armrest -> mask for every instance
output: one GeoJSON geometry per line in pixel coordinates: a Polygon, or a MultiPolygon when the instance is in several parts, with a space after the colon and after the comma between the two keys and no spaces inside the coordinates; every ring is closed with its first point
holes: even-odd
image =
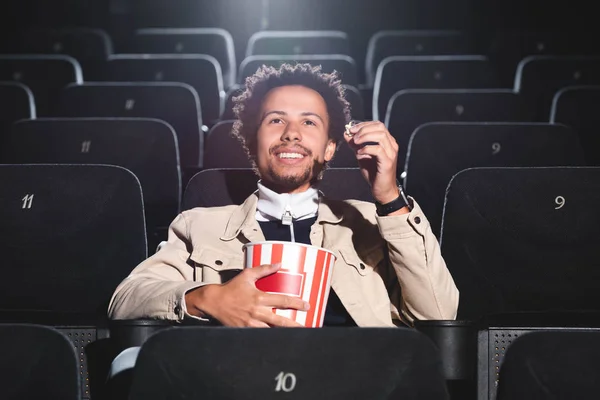
{"type": "Polygon", "coordinates": [[[147,319],[137,319],[133,320],[113,320],[109,321],[110,338],[118,349],[121,350],[131,347],[140,346],[151,336],[158,331],[173,326],[171,322],[163,320],[147,319]]]}
{"type": "Polygon", "coordinates": [[[474,379],[475,373],[477,342],[477,326],[472,321],[460,320],[426,320],[422,321],[414,321],[415,328],[430,338],[438,348],[441,354],[443,371],[444,375],[447,380],[469,380],[474,379]]]}

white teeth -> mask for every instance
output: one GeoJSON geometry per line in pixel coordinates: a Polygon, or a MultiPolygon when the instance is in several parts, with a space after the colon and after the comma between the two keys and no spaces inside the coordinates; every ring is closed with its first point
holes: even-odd
{"type": "Polygon", "coordinates": [[[305,157],[301,154],[297,153],[279,153],[278,156],[280,158],[292,159],[293,158],[299,159],[305,157]]]}

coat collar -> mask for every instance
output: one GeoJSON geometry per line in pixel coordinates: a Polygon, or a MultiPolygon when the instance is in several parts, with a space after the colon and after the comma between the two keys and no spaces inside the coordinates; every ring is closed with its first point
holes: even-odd
{"type": "MultiPolygon", "coordinates": [[[[255,228],[258,224],[256,220],[256,214],[258,198],[258,191],[256,191],[251,195],[240,205],[235,208],[229,219],[224,232],[220,239],[226,241],[230,241],[236,238],[240,233],[248,228],[255,228]]],[[[332,200],[328,199],[320,192],[320,198],[318,210],[317,223],[324,224],[338,224],[342,222],[343,218],[343,213],[337,208],[332,200]]]]}

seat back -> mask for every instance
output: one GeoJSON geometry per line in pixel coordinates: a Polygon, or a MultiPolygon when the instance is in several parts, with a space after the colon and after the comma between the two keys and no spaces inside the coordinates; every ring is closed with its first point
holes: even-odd
{"type": "Polygon", "coordinates": [[[598,48],[593,35],[584,34],[563,30],[559,32],[539,31],[515,31],[507,30],[498,32],[491,38],[488,54],[491,61],[497,66],[499,75],[503,85],[510,85],[514,83],[515,75],[519,62],[529,56],[547,56],[593,54],[598,54],[598,48]]]}
{"type": "Polygon", "coordinates": [[[333,158],[329,163],[329,168],[339,169],[340,168],[354,168],[358,167],[358,163],[355,152],[347,143],[343,141],[338,142],[336,152],[333,158]]]}
{"type": "Polygon", "coordinates": [[[350,103],[351,114],[351,118],[357,120],[365,120],[365,107],[361,92],[355,86],[347,85],[343,85],[346,100],[350,103]]]}
{"type": "Polygon", "coordinates": [[[499,375],[498,390],[496,398],[500,400],[526,400],[538,398],[586,398],[593,397],[600,389],[600,368],[596,360],[600,354],[600,330],[596,327],[589,329],[579,329],[575,328],[551,330],[547,329],[530,332],[515,337],[505,356],[499,375]]]}
{"type": "Polygon", "coordinates": [[[206,138],[205,148],[204,165],[205,169],[224,168],[252,168],[251,163],[240,141],[232,135],[231,131],[235,121],[230,120],[220,122],[211,128],[206,138]]]}
{"type": "Polygon", "coordinates": [[[550,119],[550,123],[559,123],[567,125],[573,128],[578,135],[586,154],[586,161],[588,165],[600,166],[600,136],[598,131],[600,126],[600,86],[576,86],[572,87],[566,87],[555,94],[552,107],[550,119]]]}
{"type": "Polygon", "coordinates": [[[181,181],[176,137],[172,127],[163,121],[148,119],[43,119],[22,121],[14,125],[5,147],[2,159],[5,163],[20,164],[103,164],[121,166],[133,172],[140,181],[143,192],[146,221],[151,249],[155,248],[161,238],[155,236],[165,232],[170,223],[179,212],[181,185],[181,181]]]}
{"type": "Polygon", "coordinates": [[[105,81],[130,82],[175,82],[186,83],[195,89],[200,99],[203,121],[208,126],[212,126],[221,115],[225,93],[221,68],[217,60],[210,55],[192,54],[154,54],[132,55],[123,54],[111,56],[108,61],[105,77],[105,81]]]}
{"type": "Polygon", "coordinates": [[[385,124],[397,141],[401,150],[398,156],[398,172],[403,171],[410,138],[414,131],[423,124],[433,122],[525,122],[533,120],[532,111],[524,99],[510,90],[498,89],[494,90],[478,89],[469,90],[459,89],[445,89],[441,90],[429,89],[409,89],[398,92],[390,99],[385,119],[385,124]]]}
{"type": "Polygon", "coordinates": [[[50,116],[54,111],[54,105],[61,90],[66,86],[72,83],[79,84],[83,82],[82,70],[78,62],[70,56],[58,55],[0,55],[0,81],[13,81],[21,83],[29,87],[35,97],[37,116],[50,116]]]}
{"type": "Polygon", "coordinates": [[[253,34],[249,39],[246,51],[246,57],[257,55],[299,55],[303,54],[307,55],[324,54],[349,54],[349,43],[347,35],[343,32],[339,31],[263,31],[253,34]]]}
{"type": "Polygon", "coordinates": [[[465,169],[481,167],[531,167],[554,166],[575,166],[584,165],[583,152],[576,134],[569,128],[563,125],[520,123],[431,123],[420,126],[411,137],[405,170],[406,174],[404,185],[406,192],[416,199],[430,222],[433,232],[439,237],[441,227],[444,199],[447,186],[454,175],[465,169]]]}
{"type": "Polygon", "coordinates": [[[229,32],[220,28],[146,28],[136,30],[130,52],[136,53],[157,54],[206,54],[215,57],[222,69],[224,85],[226,89],[235,83],[237,66],[233,38],[229,32]]]}
{"type": "Polygon", "coordinates": [[[524,96],[535,108],[536,120],[544,122],[549,120],[553,98],[557,91],[567,86],[582,85],[600,85],[600,56],[531,56],[522,60],[519,64],[515,78],[514,90],[524,96]]]}
{"type": "Polygon", "coordinates": [[[330,73],[334,71],[338,72],[343,84],[357,86],[358,84],[358,74],[356,62],[350,57],[346,55],[331,54],[325,55],[298,55],[294,56],[286,55],[262,55],[250,56],[244,59],[241,64],[239,69],[237,83],[241,84],[244,83],[246,78],[252,75],[263,65],[272,66],[277,68],[283,64],[309,63],[313,66],[321,66],[323,72],[330,73]]]}
{"type": "Polygon", "coordinates": [[[524,311],[579,310],[596,309],[600,299],[600,294],[594,287],[600,276],[600,263],[597,256],[597,244],[600,239],[600,211],[597,206],[600,199],[600,169],[591,167],[545,167],[541,168],[480,168],[465,170],[453,176],[446,193],[441,240],[442,254],[461,294],[458,312],[458,319],[472,319],[484,315],[524,311]]]}
{"type": "Polygon", "coordinates": [[[22,84],[14,82],[0,82],[0,103],[2,106],[0,109],[0,149],[2,148],[3,136],[10,132],[10,128],[13,123],[21,119],[28,119],[36,117],[36,111],[34,98],[30,89],[26,86],[22,84]]]}
{"type": "Polygon", "coordinates": [[[495,71],[491,63],[483,56],[394,56],[384,59],[378,66],[373,87],[373,101],[372,105],[373,119],[383,121],[390,98],[397,92],[404,89],[483,89],[498,88],[498,83],[495,71]]]}
{"type": "MultiPolygon", "coordinates": [[[[213,169],[199,172],[189,182],[183,196],[182,210],[187,210],[196,207],[215,207],[236,204],[242,204],[257,188],[258,177],[252,169],[213,169]]],[[[318,188],[329,198],[337,200],[353,199],[372,202],[373,200],[370,187],[358,168],[332,168],[324,172],[323,180],[319,183],[318,188]]]]}
{"type": "Polygon", "coordinates": [[[146,241],[141,188],[137,179],[131,172],[120,167],[92,165],[39,165],[0,165],[0,180],[2,188],[0,195],[0,238],[0,249],[3,255],[4,279],[0,280],[0,311],[22,315],[32,312],[54,315],[83,315],[93,318],[104,318],[109,301],[114,289],[129,273],[133,268],[146,258],[146,241]]]}
{"type": "Polygon", "coordinates": [[[0,380],[0,397],[9,400],[43,399],[60,400],[81,400],[81,393],[77,358],[72,343],[62,334],[52,328],[34,325],[22,324],[0,324],[0,380]]]}
{"type": "Polygon", "coordinates": [[[377,32],[370,38],[367,49],[366,60],[365,67],[368,85],[373,85],[377,67],[382,60],[390,56],[447,55],[454,55],[471,54],[471,46],[465,35],[458,31],[446,30],[388,30],[377,32]]]}
{"type": "Polygon", "coordinates": [[[334,399],[362,398],[391,399],[449,399],[441,371],[440,357],[436,348],[428,338],[416,331],[404,328],[394,329],[385,328],[291,329],[257,330],[189,327],[164,330],[152,336],[142,347],[136,364],[130,396],[132,400],[145,400],[162,399],[174,396],[182,398],[201,398],[207,395],[214,399],[253,399],[258,398],[277,399],[283,395],[291,399],[321,398],[334,399]],[[365,371],[378,371],[363,380],[365,371]],[[246,366],[240,369],[240,361],[246,366]]]}
{"type": "Polygon", "coordinates": [[[98,79],[108,58],[113,52],[113,45],[110,36],[104,31],[100,29],[84,28],[66,28],[62,29],[34,29],[25,31],[7,43],[8,47],[2,50],[18,54],[57,54],[70,56],[77,60],[81,66],[86,80],[98,79]]]}
{"type": "Polygon", "coordinates": [[[71,85],[64,89],[59,99],[57,114],[62,117],[79,118],[83,117],[102,118],[150,118],[163,120],[174,128],[177,138],[181,167],[201,166],[204,147],[204,136],[201,130],[201,123],[200,102],[194,89],[188,85],[177,83],[86,83],[82,85],[71,85]]]}

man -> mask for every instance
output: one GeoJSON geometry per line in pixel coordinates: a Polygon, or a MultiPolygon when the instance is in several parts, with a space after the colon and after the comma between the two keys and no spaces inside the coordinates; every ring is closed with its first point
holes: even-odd
{"type": "Polygon", "coordinates": [[[332,289],[325,316],[324,326],[382,326],[411,325],[414,319],[455,319],[457,310],[458,292],[441,256],[438,243],[418,205],[404,196],[397,184],[396,175],[398,145],[381,122],[363,122],[344,131],[350,115],[341,84],[336,74],[325,74],[307,64],[294,65],[263,67],[247,80],[245,92],[235,99],[236,122],[232,131],[242,142],[260,178],[258,189],[242,205],[210,208],[196,208],[180,214],[171,225],[168,239],[155,254],[138,266],[117,288],[109,307],[109,316],[114,319],[154,318],[181,321],[185,318],[212,319],[226,326],[247,327],[300,326],[296,322],[271,312],[273,308],[306,310],[308,305],[298,298],[261,292],[254,286],[257,280],[276,272],[281,266],[269,265],[243,270],[242,244],[267,240],[293,240],[329,249],[338,255],[332,278],[332,289]],[[376,204],[357,201],[332,201],[321,195],[315,187],[328,162],[333,158],[341,136],[354,151],[363,176],[370,184],[376,204]],[[235,278],[226,279],[239,270],[235,278]]]}

